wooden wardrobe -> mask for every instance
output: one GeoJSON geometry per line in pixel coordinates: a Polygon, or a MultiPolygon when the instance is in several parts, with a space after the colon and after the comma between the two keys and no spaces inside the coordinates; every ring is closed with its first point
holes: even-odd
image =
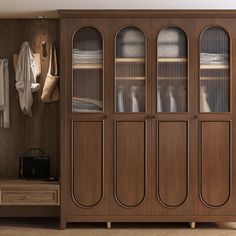
{"type": "Polygon", "coordinates": [[[236,221],[236,148],[234,144],[236,136],[236,127],[234,123],[236,118],[236,52],[236,11],[125,11],[75,11],[61,10],[60,15],[61,41],[61,202],[61,228],[65,228],[67,222],[157,222],[162,221],[171,222],[236,221]]]}

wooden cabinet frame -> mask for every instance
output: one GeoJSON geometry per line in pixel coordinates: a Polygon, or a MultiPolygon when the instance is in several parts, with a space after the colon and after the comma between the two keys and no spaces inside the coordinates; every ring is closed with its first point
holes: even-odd
{"type": "MultiPolygon", "coordinates": [[[[59,12],[61,19],[61,79],[61,127],[61,228],[65,228],[67,222],[90,221],[108,222],[131,221],[184,221],[188,222],[203,221],[236,221],[236,206],[235,197],[236,167],[235,160],[236,146],[231,144],[236,134],[236,128],[234,124],[236,113],[233,108],[236,104],[236,83],[233,79],[236,75],[236,70],[234,69],[236,50],[234,44],[236,40],[236,33],[234,29],[236,22],[236,11],[232,10],[221,11],[217,10],[211,11],[198,10],[154,11],[132,11],[128,10],[122,11],[71,11],[63,10],[59,12]],[[77,28],[90,24],[100,30],[104,39],[104,112],[100,114],[71,114],[71,36],[77,28]],[[100,206],[93,209],[83,209],[79,206],[72,203],[71,188],[72,125],[75,121],[97,121],[104,122],[104,197],[100,206]],[[199,66],[200,62],[199,49],[199,39],[202,31],[211,25],[215,25],[223,28],[230,34],[230,61],[231,65],[230,76],[230,112],[209,114],[199,113],[199,66]],[[175,26],[181,29],[186,33],[188,40],[188,112],[165,113],[156,113],[157,54],[157,34],[167,26],[175,26]],[[115,36],[118,31],[126,26],[133,26],[139,28],[144,34],[146,38],[146,110],[142,113],[119,113],[115,112],[114,90],[115,86],[115,58],[114,54],[115,36]],[[116,178],[117,166],[117,126],[118,122],[141,122],[145,122],[145,133],[143,141],[145,145],[145,195],[140,204],[126,205],[117,200],[117,182],[116,178]],[[229,123],[229,139],[220,150],[227,152],[226,147],[229,143],[229,164],[230,188],[231,196],[226,203],[221,206],[213,208],[207,204],[203,203],[201,197],[201,142],[200,137],[202,133],[199,129],[201,122],[219,122],[223,125],[215,126],[216,133],[219,137],[222,129],[226,134],[228,129],[227,122],[229,123]],[[158,135],[158,127],[160,122],[167,123],[186,136],[182,140],[186,148],[186,157],[182,159],[182,169],[186,164],[186,198],[179,204],[165,204],[158,196],[158,178],[160,169],[158,165],[159,160],[157,143],[160,141],[158,135]]],[[[169,139],[181,143],[179,139],[171,137],[171,128],[169,128],[169,139]]],[[[132,128],[139,135],[138,129],[132,128]]],[[[178,153],[185,153],[182,148],[178,153]]]]}

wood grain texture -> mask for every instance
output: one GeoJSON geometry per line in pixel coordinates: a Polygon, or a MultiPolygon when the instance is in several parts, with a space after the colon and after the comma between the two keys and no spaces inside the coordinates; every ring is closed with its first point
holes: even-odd
{"type": "Polygon", "coordinates": [[[58,206],[60,203],[60,186],[58,182],[35,181],[30,181],[15,179],[0,179],[0,203],[1,207],[9,205],[10,206],[30,206],[45,205],[49,206],[50,205],[58,206]]]}
{"type": "Polygon", "coordinates": [[[115,173],[116,189],[116,193],[117,201],[125,207],[135,207],[139,205],[143,202],[146,192],[146,146],[145,142],[146,138],[145,129],[145,122],[124,122],[120,121],[122,122],[117,122],[116,129],[116,159],[115,164],[116,168],[115,173]]]}
{"type": "Polygon", "coordinates": [[[41,147],[48,154],[50,154],[52,167],[52,175],[59,176],[59,157],[60,153],[59,148],[59,103],[49,105],[41,103],[40,98],[44,81],[48,70],[49,54],[49,47],[51,42],[55,40],[59,48],[59,24],[58,20],[46,20],[42,21],[30,19],[24,20],[10,20],[0,19],[0,58],[5,58],[9,60],[10,86],[10,111],[11,129],[0,129],[0,177],[18,177],[19,173],[19,157],[28,149],[33,146],[41,147]],[[19,106],[18,94],[15,88],[15,75],[13,67],[13,54],[19,53],[21,45],[24,41],[29,41],[34,52],[41,54],[41,62],[42,72],[38,80],[41,85],[40,90],[33,95],[34,101],[32,112],[34,117],[30,118],[22,113],[19,106]],[[41,45],[42,41],[46,41],[47,45],[47,54],[45,58],[43,55],[43,51],[41,45]]]}
{"type": "Polygon", "coordinates": [[[201,183],[200,182],[201,188],[201,195],[202,199],[207,206],[218,207],[223,206],[228,200],[230,196],[230,184],[231,180],[230,173],[230,126],[229,122],[202,122],[201,125],[201,183]]]}
{"type": "Polygon", "coordinates": [[[184,203],[188,195],[188,130],[188,126],[187,122],[159,122],[158,129],[158,174],[157,172],[158,190],[157,195],[159,199],[165,206],[170,207],[178,207],[184,203]]]}
{"type": "Polygon", "coordinates": [[[12,206],[19,205],[58,205],[58,194],[60,194],[56,191],[47,190],[41,191],[23,190],[25,191],[17,190],[13,191],[7,190],[3,190],[1,194],[2,195],[1,204],[4,205],[8,205],[12,206]]]}
{"type": "MultiPolygon", "coordinates": [[[[72,49],[72,39],[75,32],[81,27],[88,25],[95,27],[101,34],[104,41],[104,45],[108,45],[108,35],[109,29],[108,25],[109,21],[106,19],[91,19],[88,23],[88,19],[75,20],[67,19],[65,21],[61,19],[61,35],[62,39],[61,44],[61,56],[62,62],[60,66],[62,75],[61,76],[68,79],[61,80],[61,92],[63,95],[60,102],[61,106],[61,153],[62,151],[61,160],[61,166],[63,167],[61,170],[62,190],[61,195],[61,228],[65,228],[66,223],[66,219],[68,216],[81,215],[87,216],[98,215],[107,215],[108,213],[109,200],[108,195],[109,191],[108,166],[110,156],[108,154],[109,146],[107,140],[109,140],[108,135],[108,124],[107,120],[109,99],[104,100],[104,113],[91,114],[87,113],[72,113],[71,109],[72,87],[72,82],[73,74],[71,69],[72,65],[71,49],[72,49]],[[100,202],[93,207],[80,207],[74,200],[72,196],[72,178],[71,180],[73,164],[72,159],[73,151],[72,147],[73,139],[71,132],[73,126],[73,122],[82,122],[80,121],[95,122],[103,122],[104,134],[104,193],[100,202]]],[[[109,89],[108,88],[109,77],[108,73],[104,73],[104,83],[102,87],[104,93],[104,97],[108,98],[109,89]]],[[[104,68],[110,68],[110,58],[109,60],[110,50],[108,46],[104,48],[104,68]]]]}
{"type": "Polygon", "coordinates": [[[73,129],[74,133],[73,138],[73,160],[72,164],[73,172],[73,195],[77,203],[83,207],[92,207],[98,204],[101,199],[103,195],[103,176],[103,138],[103,122],[74,122],[73,129]]]}
{"type": "MultiPolygon", "coordinates": [[[[212,209],[202,202],[199,196],[199,175],[200,137],[199,125],[200,121],[219,122],[234,122],[235,116],[234,110],[230,113],[199,114],[199,39],[202,31],[211,25],[218,25],[224,27],[229,33],[233,43],[231,47],[234,51],[231,55],[231,65],[235,65],[235,53],[234,45],[236,36],[235,24],[236,20],[232,18],[236,12],[231,11],[121,11],[73,11],[62,14],[61,52],[63,52],[63,61],[61,68],[67,80],[63,81],[63,95],[61,126],[63,130],[61,148],[63,152],[62,159],[63,173],[62,177],[63,183],[63,202],[61,223],[62,229],[68,221],[159,221],[214,221],[235,220],[235,187],[232,183],[232,196],[227,203],[222,207],[212,209]],[[76,121],[100,121],[105,120],[105,153],[104,170],[106,174],[105,183],[106,188],[104,192],[106,196],[100,204],[93,208],[86,209],[79,207],[73,201],[71,197],[71,124],[76,121]],[[104,97],[105,109],[103,114],[71,114],[72,80],[71,59],[72,35],[78,28],[85,25],[91,25],[96,27],[102,34],[104,38],[104,97]],[[115,80],[115,41],[116,33],[122,28],[127,26],[135,26],[143,32],[147,40],[147,49],[146,112],[141,114],[135,113],[120,114],[114,112],[115,104],[114,96],[115,80]],[[157,45],[156,41],[158,33],[167,26],[176,26],[185,31],[188,38],[188,112],[182,113],[156,113],[157,87],[157,45]],[[183,170],[186,165],[187,153],[184,152],[188,138],[189,150],[189,192],[187,200],[178,207],[166,207],[157,200],[157,147],[158,139],[157,126],[158,122],[165,122],[176,123],[173,128],[178,134],[176,138],[171,136],[172,129],[163,126],[162,133],[162,145],[164,150],[162,156],[162,196],[171,204],[175,205],[181,201],[185,192],[186,174],[183,170]],[[131,207],[141,199],[143,188],[143,176],[144,162],[140,155],[143,150],[143,125],[146,121],[146,138],[147,155],[147,188],[145,200],[136,207],[131,207]],[[115,196],[116,190],[116,168],[119,173],[118,196],[122,201],[123,205],[118,202],[115,196]],[[171,172],[165,180],[165,168],[171,172]],[[189,126],[189,137],[185,131],[187,122],[189,126]],[[172,170],[172,160],[177,165],[177,169],[172,170]],[[177,197],[166,194],[167,191],[174,193],[177,197]],[[172,176],[172,172],[177,175],[177,180],[172,176]],[[177,182],[176,186],[168,182],[177,182]],[[133,128],[134,122],[139,124],[133,128]],[[178,151],[174,153],[172,146],[178,151]],[[136,181],[140,182],[140,186],[136,185],[136,181]],[[176,144],[185,145],[181,148],[176,144]],[[177,192],[177,185],[181,191],[177,192]],[[131,132],[135,138],[130,137],[131,132]],[[178,160],[173,158],[178,155],[178,160]],[[119,129],[115,129],[118,123],[119,129]],[[165,144],[165,139],[169,140],[165,144]],[[130,184],[135,181],[135,185],[130,184]],[[109,196],[106,195],[108,190],[109,196]]],[[[232,177],[235,183],[236,178],[234,156],[235,150],[233,146],[232,177]]],[[[231,100],[230,104],[234,104],[235,98],[235,84],[231,89],[231,100]]],[[[233,126],[233,138],[236,134],[234,124],[233,126]]],[[[215,130],[217,135],[221,129],[219,127],[215,130]]],[[[235,77],[236,72],[232,67],[232,72],[235,77]]],[[[212,136],[216,135],[212,130],[212,136]]],[[[226,147],[226,143],[220,143],[226,147]]],[[[225,167],[223,172],[227,172],[225,167]]],[[[228,144],[232,141],[228,140],[228,144]]]]}

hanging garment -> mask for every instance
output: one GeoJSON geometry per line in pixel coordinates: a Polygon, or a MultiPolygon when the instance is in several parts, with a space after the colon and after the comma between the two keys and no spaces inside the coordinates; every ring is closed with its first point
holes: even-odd
{"type": "Polygon", "coordinates": [[[42,93],[41,98],[42,102],[46,103],[50,103],[58,101],[60,97],[59,95],[59,91],[58,82],[59,82],[58,69],[57,59],[56,46],[54,42],[51,46],[50,51],[49,67],[47,77],[46,77],[42,93]]]}
{"type": "Polygon", "coordinates": [[[177,108],[175,99],[173,93],[173,86],[169,86],[167,90],[168,95],[167,93],[167,95],[169,100],[169,112],[177,112],[177,108]]]}
{"type": "Polygon", "coordinates": [[[36,82],[37,73],[32,51],[30,47],[28,42],[24,42],[22,45],[18,60],[16,67],[16,89],[18,90],[19,94],[19,100],[21,109],[23,113],[27,115],[32,116],[31,108],[33,104],[33,98],[32,93],[33,93],[39,90],[40,86],[40,84],[36,82]]]}
{"type": "Polygon", "coordinates": [[[10,118],[9,113],[10,115],[9,100],[9,76],[8,65],[8,61],[7,59],[3,59],[1,60],[0,61],[0,127],[3,128],[10,128],[10,118]]]}
{"type": "MultiPolygon", "coordinates": [[[[41,58],[40,53],[34,53],[33,56],[34,62],[35,62],[36,76],[37,77],[41,75],[41,58]]],[[[18,62],[19,55],[18,54],[14,54],[13,57],[13,63],[14,69],[16,72],[16,66],[18,62]]]]}
{"type": "Polygon", "coordinates": [[[118,86],[117,99],[117,112],[125,112],[124,99],[124,87],[125,86],[122,85],[118,86]]]}
{"type": "Polygon", "coordinates": [[[207,98],[208,95],[206,91],[206,86],[201,85],[200,90],[200,111],[203,112],[211,112],[211,110],[208,103],[207,98]]]}
{"type": "Polygon", "coordinates": [[[131,102],[131,112],[139,112],[139,105],[138,100],[136,94],[137,94],[138,86],[131,86],[130,90],[131,102]]]}
{"type": "Polygon", "coordinates": [[[157,93],[157,112],[163,112],[162,105],[161,94],[161,90],[160,92],[161,88],[162,87],[158,86],[157,93]]]}

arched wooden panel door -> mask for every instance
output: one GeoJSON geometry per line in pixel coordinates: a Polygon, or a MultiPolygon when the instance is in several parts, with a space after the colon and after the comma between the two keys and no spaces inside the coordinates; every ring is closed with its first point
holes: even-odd
{"type": "Polygon", "coordinates": [[[108,204],[106,197],[106,189],[108,185],[106,181],[107,165],[106,153],[107,147],[105,143],[107,139],[107,122],[105,117],[108,109],[104,104],[104,86],[105,82],[104,75],[104,38],[100,31],[95,26],[82,26],[74,33],[72,43],[72,79],[71,106],[72,128],[72,151],[71,166],[72,170],[71,193],[72,202],[69,206],[70,214],[84,215],[105,214],[108,204]]]}
{"type": "Polygon", "coordinates": [[[201,34],[200,41],[199,96],[199,112],[198,116],[199,130],[199,196],[202,204],[206,210],[213,212],[213,208],[217,211],[229,207],[229,202],[231,194],[231,155],[232,129],[231,82],[231,62],[230,53],[231,49],[230,42],[230,36],[226,30],[217,26],[213,26],[205,29],[201,34]]]}
{"type": "Polygon", "coordinates": [[[148,159],[148,142],[151,122],[147,120],[148,105],[147,104],[147,46],[147,29],[141,26],[146,25],[145,21],[138,25],[130,25],[128,26],[120,25],[124,22],[118,22],[113,24],[114,46],[115,50],[114,55],[114,74],[113,114],[112,118],[113,134],[113,187],[113,191],[111,201],[111,213],[117,215],[131,215],[139,213],[142,215],[148,212],[147,205],[147,193],[148,175],[147,171],[148,159]]]}
{"type": "Polygon", "coordinates": [[[155,165],[153,168],[154,172],[153,176],[155,185],[153,188],[154,195],[153,213],[163,215],[190,214],[191,210],[191,205],[189,191],[190,178],[189,159],[189,147],[192,140],[189,135],[191,131],[192,123],[189,115],[190,113],[189,99],[190,95],[189,86],[189,41],[188,36],[182,28],[177,26],[168,26],[156,31],[155,37],[156,49],[156,79],[153,90],[155,95],[153,105],[154,116],[153,123],[153,132],[155,133],[153,145],[154,161],[155,165]]]}

